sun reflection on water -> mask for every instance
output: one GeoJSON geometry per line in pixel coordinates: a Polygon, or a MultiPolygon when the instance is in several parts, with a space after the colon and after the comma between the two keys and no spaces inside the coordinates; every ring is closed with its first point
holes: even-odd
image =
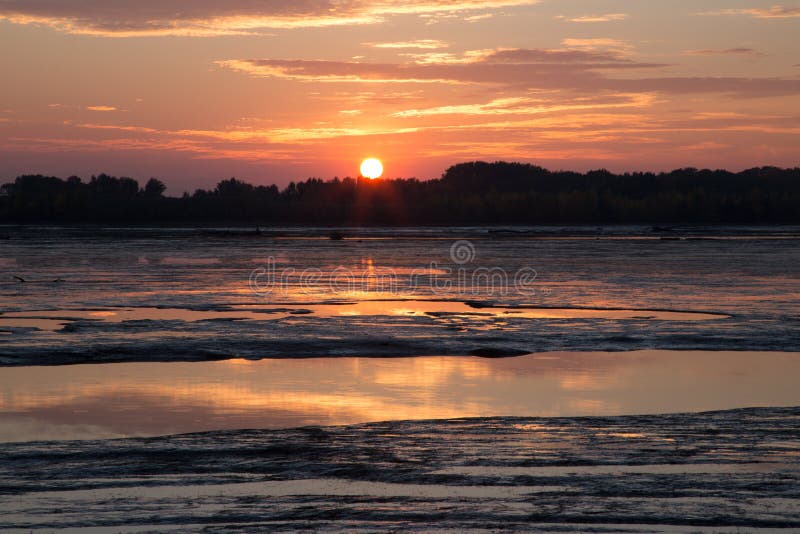
{"type": "Polygon", "coordinates": [[[273,428],[317,424],[342,424],[399,419],[430,419],[487,416],[561,416],[702,411],[756,405],[796,405],[800,402],[794,378],[800,370],[800,356],[786,353],[719,353],[643,351],[632,353],[555,353],[506,359],[485,359],[469,357],[433,357],[381,359],[351,358],[249,361],[241,360],[201,363],[146,363],[6,368],[0,376],[0,422],[19,419],[42,425],[96,427],[99,436],[112,431],[120,435],[145,435],[236,428],[273,428]]]}

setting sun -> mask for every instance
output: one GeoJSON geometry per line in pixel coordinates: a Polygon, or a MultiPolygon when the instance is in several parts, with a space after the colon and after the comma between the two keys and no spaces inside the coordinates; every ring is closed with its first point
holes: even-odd
{"type": "Polygon", "coordinates": [[[383,173],[383,166],[380,160],[373,158],[368,158],[361,162],[360,171],[361,175],[367,178],[371,179],[375,179],[380,177],[383,173]]]}

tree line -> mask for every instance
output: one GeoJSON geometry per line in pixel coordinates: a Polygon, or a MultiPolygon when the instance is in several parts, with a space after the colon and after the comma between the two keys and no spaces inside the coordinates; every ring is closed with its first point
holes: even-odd
{"type": "Polygon", "coordinates": [[[531,164],[471,162],[452,166],[438,179],[424,181],[416,179],[369,180],[362,178],[308,179],[283,187],[250,184],[235,178],[220,181],[213,190],[198,189],[179,197],[164,196],[165,184],[153,177],[142,186],[134,179],[100,174],[85,181],[75,175],[66,179],[39,175],[19,176],[11,183],[0,186],[0,222],[44,222],[77,223],[101,222],[202,224],[227,222],[266,226],[272,224],[353,225],[594,224],[635,223],[800,223],[800,168],[759,167],[740,172],[687,168],[661,173],[644,172],[617,174],[604,170],[586,172],[552,171],[531,164]]]}

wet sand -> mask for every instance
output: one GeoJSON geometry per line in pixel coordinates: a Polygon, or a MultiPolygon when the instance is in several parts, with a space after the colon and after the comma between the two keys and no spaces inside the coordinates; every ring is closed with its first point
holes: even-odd
{"type": "Polygon", "coordinates": [[[395,422],[339,427],[310,427],[292,430],[219,432],[144,439],[0,445],[0,530],[9,531],[93,528],[116,531],[192,531],[202,528],[212,531],[294,530],[337,531],[494,531],[499,530],[631,532],[686,531],[716,532],[760,529],[800,529],[800,408],[772,408],[683,415],[573,418],[504,418],[395,422]]]}

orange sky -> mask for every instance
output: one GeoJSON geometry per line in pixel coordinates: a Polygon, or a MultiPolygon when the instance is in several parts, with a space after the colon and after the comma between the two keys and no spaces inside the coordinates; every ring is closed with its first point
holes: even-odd
{"type": "Polygon", "coordinates": [[[450,164],[472,159],[529,161],[554,169],[658,170],[683,166],[741,168],[759,165],[798,166],[800,157],[800,6],[754,0],[646,2],[639,0],[378,0],[82,0],[1,0],[0,5],[0,182],[24,173],[87,176],[100,171],[142,179],[158,175],[175,195],[234,175],[254,183],[282,183],[311,176],[356,175],[363,156],[381,157],[388,176],[438,177],[450,164]]]}

